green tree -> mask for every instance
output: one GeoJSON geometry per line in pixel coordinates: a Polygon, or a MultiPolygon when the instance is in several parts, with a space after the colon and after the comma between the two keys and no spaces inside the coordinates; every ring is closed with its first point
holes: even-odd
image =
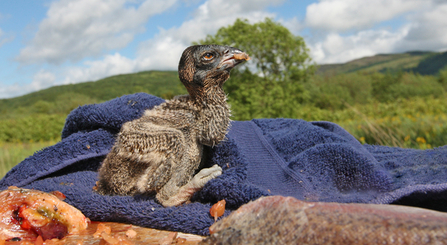
{"type": "Polygon", "coordinates": [[[447,89],[447,65],[446,67],[439,71],[438,80],[438,81],[443,87],[447,89]]]}
{"type": "Polygon", "coordinates": [[[246,20],[237,19],[233,25],[220,28],[214,36],[208,35],[205,40],[200,40],[197,44],[216,44],[234,46],[248,53],[252,57],[250,61],[232,72],[232,78],[225,84],[225,90],[229,95],[229,102],[232,107],[233,114],[237,120],[243,120],[262,117],[295,117],[300,104],[309,96],[302,85],[314,74],[315,68],[310,59],[309,52],[302,37],[293,35],[287,28],[267,17],[263,22],[251,24],[246,20]]]}

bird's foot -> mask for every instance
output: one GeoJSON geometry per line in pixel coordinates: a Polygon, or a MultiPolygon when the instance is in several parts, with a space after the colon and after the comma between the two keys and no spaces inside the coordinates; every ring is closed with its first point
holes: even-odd
{"type": "Polygon", "coordinates": [[[206,183],[212,179],[216,178],[222,174],[222,168],[216,164],[209,168],[205,168],[200,171],[200,172],[196,174],[190,182],[191,186],[190,187],[192,188],[199,189],[203,188],[206,183]]]}
{"type": "Polygon", "coordinates": [[[185,185],[180,188],[176,194],[164,200],[162,193],[157,193],[157,199],[161,202],[163,206],[167,207],[172,206],[177,206],[184,203],[189,201],[193,194],[204,187],[207,182],[213,179],[222,174],[222,170],[220,166],[215,165],[210,168],[205,168],[200,171],[194,176],[192,180],[185,185]]]}

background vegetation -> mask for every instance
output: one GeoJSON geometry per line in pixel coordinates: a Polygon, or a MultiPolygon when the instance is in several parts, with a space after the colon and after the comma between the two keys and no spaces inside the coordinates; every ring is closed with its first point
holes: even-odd
{"type": "Polygon", "coordinates": [[[237,20],[233,25],[220,28],[214,36],[207,36],[205,40],[200,40],[198,44],[216,44],[234,46],[250,54],[251,60],[244,65],[236,67],[232,72],[232,78],[225,85],[225,91],[229,94],[233,112],[236,118],[248,120],[257,117],[291,117],[298,106],[305,101],[308,94],[303,85],[309,81],[315,70],[315,66],[311,61],[308,50],[302,37],[295,36],[285,27],[268,18],[263,22],[251,24],[246,20],[237,20]]]}
{"type": "MultiPolygon", "coordinates": [[[[277,117],[298,118],[310,121],[319,120],[331,121],[339,124],[351,133],[362,143],[374,144],[425,149],[447,145],[447,53],[421,52],[411,52],[400,54],[383,54],[356,60],[343,64],[315,66],[309,58],[308,51],[302,38],[295,36],[278,23],[267,19],[263,22],[252,25],[240,19],[233,26],[224,27],[214,36],[209,36],[198,43],[224,43],[235,46],[249,53],[254,60],[232,72],[232,76],[223,87],[228,94],[233,113],[233,120],[250,120],[254,118],[268,118],[277,117]],[[240,35],[242,29],[247,35],[240,35]]],[[[68,113],[80,105],[103,102],[126,94],[145,92],[168,99],[178,94],[187,93],[179,81],[177,71],[149,71],[105,78],[98,81],[69,85],[58,86],[15,98],[0,100],[0,178],[13,166],[37,150],[55,143],[60,139],[60,133],[68,113]]]]}

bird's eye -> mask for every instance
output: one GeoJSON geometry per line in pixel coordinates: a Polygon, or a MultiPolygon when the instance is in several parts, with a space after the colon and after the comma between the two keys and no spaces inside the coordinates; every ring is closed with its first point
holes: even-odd
{"type": "Polygon", "coordinates": [[[212,53],[207,53],[205,54],[204,54],[203,58],[206,60],[210,60],[215,57],[214,56],[212,53]]]}

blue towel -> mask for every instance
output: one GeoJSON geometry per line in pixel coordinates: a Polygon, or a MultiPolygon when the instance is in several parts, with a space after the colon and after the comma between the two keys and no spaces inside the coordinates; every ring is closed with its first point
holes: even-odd
{"type": "Polygon", "coordinates": [[[140,117],[143,111],[163,102],[160,98],[142,93],[125,96],[100,104],[82,106],[71,112],[67,118],[61,141],[34,154],[13,168],[0,182],[0,190],[13,186],[36,189],[48,192],[58,190],[67,195],[66,202],[80,209],[90,220],[130,223],[146,227],[206,235],[209,227],[215,220],[208,214],[211,205],[224,198],[227,204],[226,215],[240,206],[261,196],[272,195],[294,196],[298,199],[312,201],[374,203],[388,204],[395,203],[447,210],[447,147],[441,147],[431,150],[420,150],[361,144],[349,133],[334,123],[326,122],[310,122],[292,119],[258,119],[250,121],[233,121],[226,140],[214,148],[206,147],[207,157],[206,168],[218,163],[222,168],[223,174],[206,184],[204,188],[193,196],[192,203],[176,207],[164,208],[152,196],[102,196],[93,191],[97,177],[97,169],[112,146],[116,135],[123,123],[140,117]]]}

